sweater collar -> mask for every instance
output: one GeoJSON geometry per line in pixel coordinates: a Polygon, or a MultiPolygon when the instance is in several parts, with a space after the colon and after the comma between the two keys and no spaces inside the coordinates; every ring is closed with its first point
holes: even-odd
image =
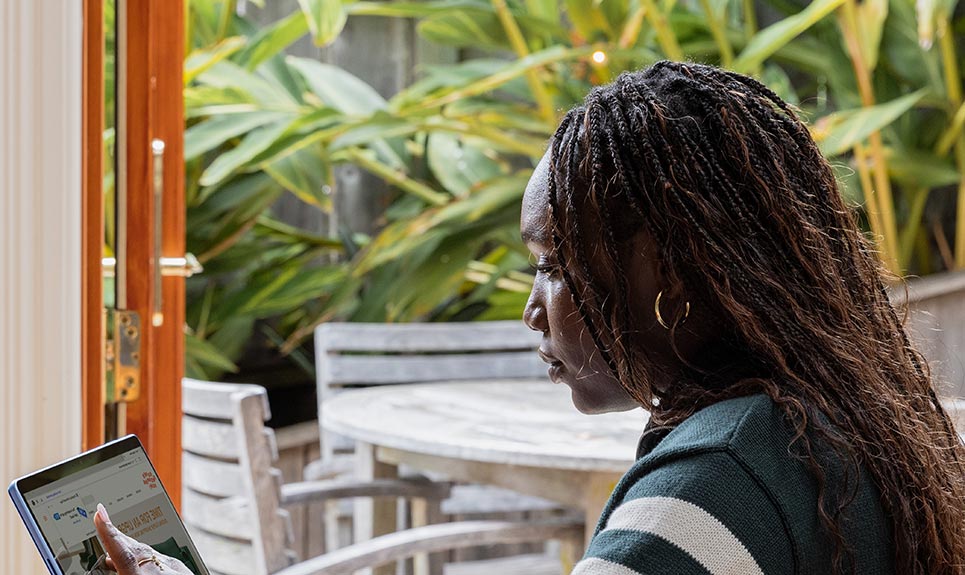
{"type": "Polygon", "coordinates": [[[673,427],[669,426],[659,426],[654,424],[652,420],[648,420],[644,430],[638,442],[636,453],[636,459],[638,460],[651,452],[661,441],[665,437],[672,431],[673,427]]]}

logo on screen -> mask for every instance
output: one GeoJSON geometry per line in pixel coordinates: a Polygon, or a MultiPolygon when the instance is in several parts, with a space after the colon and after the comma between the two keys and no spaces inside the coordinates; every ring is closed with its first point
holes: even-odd
{"type": "Polygon", "coordinates": [[[61,514],[58,512],[53,514],[53,518],[58,521],[61,519],[61,514]]]}
{"type": "Polygon", "coordinates": [[[158,485],[158,481],[156,477],[153,472],[148,472],[146,471],[142,473],[142,483],[147,486],[151,489],[156,489],[158,485]]]}

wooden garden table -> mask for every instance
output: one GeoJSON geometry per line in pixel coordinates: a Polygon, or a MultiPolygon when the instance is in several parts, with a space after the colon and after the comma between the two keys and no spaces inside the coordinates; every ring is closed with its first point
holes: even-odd
{"type": "MultiPolygon", "coordinates": [[[[633,463],[637,442],[648,418],[644,410],[590,416],[579,413],[571,403],[569,387],[533,380],[514,381],[500,380],[380,386],[348,391],[325,402],[321,416],[324,428],[355,440],[358,480],[397,477],[399,464],[446,475],[454,480],[490,484],[557,501],[584,510],[588,539],[608,497],[619,478],[633,463]]],[[[391,501],[356,500],[355,539],[362,540],[395,530],[395,504],[391,501]]]]}

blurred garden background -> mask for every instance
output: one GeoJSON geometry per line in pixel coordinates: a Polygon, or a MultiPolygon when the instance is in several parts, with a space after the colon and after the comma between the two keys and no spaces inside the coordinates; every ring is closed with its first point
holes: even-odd
{"type": "MultiPolygon", "coordinates": [[[[844,194],[878,244],[884,265],[897,276],[936,274],[965,267],[965,107],[962,102],[961,51],[965,20],[950,0],[819,0],[814,2],[733,0],[449,0],[380,2],[329,0],[189,0],[186,10],[185,72],[187,247],[203,263],[206,272],[187,281],[187,376],[213,380],[235,379],[264,384],[272,394],[297,396],[314,391],[311,337],[316,325],[335,320],[384,322],[519,319],[531,285],[527,253],[518,236],[519,205],[525,184],[559,118],[593,87],[662,59],[690,60],[718,65],[757,77],[798,109],[836,171],[844,194]]],[[[313,401],[306,400],[306,414],[277,414],[275,424],[315,416],[313,401]]]]}

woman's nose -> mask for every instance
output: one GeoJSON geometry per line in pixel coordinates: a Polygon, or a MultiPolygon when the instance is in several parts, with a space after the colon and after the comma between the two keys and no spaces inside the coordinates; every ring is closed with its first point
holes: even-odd
{"type": "Polygon", "coordinates": [[[538,285],[534,285],[523,312],[523,321],[532,330],[546,333],[549,329],[548,318],[546,308],[540,300],[538,285]]]}

